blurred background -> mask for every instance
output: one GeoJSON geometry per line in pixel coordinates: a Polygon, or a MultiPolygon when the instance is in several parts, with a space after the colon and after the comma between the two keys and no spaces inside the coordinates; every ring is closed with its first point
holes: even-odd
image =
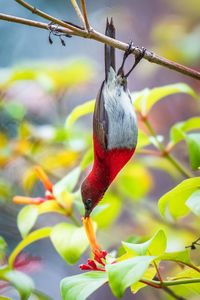
{"type": "MultiPolygon", "coordinates": [[[[66,46],[62,46],[58,37],[52,37],[53,45],[49,44],[47,31],[0,20],[0,187],[0,233],[6,240],[10,252],[21,238],[16,225],[16,219],[19,207],[10,203],[14,194],[40,195],[44,192],[42,186],[34,177],[33,165],[39,164],[49,173],[54,183],[80,162],[82,156],[91,146],[91,116],[84,117],[68,132],[64,126],[67,117],[74,107],[88,100],[94,99],[104,78],[104,52],[103,45],[97,42],[75,37],[69,39],[65,38],[66,46]]],[[[135,45],[142,46],[162,56],[196,69],[200,69],[200,19],[199,0],[139,0],[121,0],[93,1],[88,0],[87,4],[89,19],[92,27],[101,32],[105,30],[106,17],[114,17],[118,40],[126,42],[133,41],[135,45]]],[[[194,218],[187,221],[192,230],[180,229],[181,225],[163,223],[157,212],[156,200],[180,179],[160,161],[155,163],[149,158],[136,156],[119,176],[110,190],[105,201],[112,201],[112,218],[108,212],[106,221],[99,215],[99,237],[104,247],[110,249],[117,248],[121,241],[131,236],[136,239],[139,235],[150,236],[159,228],[163,226],[171,236],[171,245],[178,249],[184,246],[185,240],[192,241],[199,225],[194,218]],[[161,171],[161,167],[166,171],[161,171]]],[[[33,265],[30,269],[37,288],[54,299],[60,300],[59,283],[63,277],[79,273],[79,266],[68,266],[57,254],[48,240],[43,240],[26,249],[29,253],[39,258],[36,271],[33,265]]],[[[174,123],[199,114],[198,104],[187,95],[178,94],[161,101],[151,113],[151,121],[158,134],[164,135],[167,141],[169,128],[174,123]]],[[[143,60],[129,78],[129,88],[131,92],[179,82],[186,82],[198,93],[200,89],[198,82],[175,72],[143,60]]],[[[77,18],[69,1],[63,0],[53,1],[35,0],[28,3],[59,18],[79,24],[77,18]]],[[[0,12],[41,21],[42,20],[13,1],[0,0],[0,12]]],[[[167,294],[147,288],[135,295],[128,292],[124,295],[123,300],[136,299],[141,300],[172,299],[167,294]]],[[[114,299],[108,287],[103,287],[88,299],[90,300],[107,299],[114,299]]],[[[40,217],[37,226],[52,225],[60,222],[60,217],[53,215],[40,217]]],[[[180,144],[175,152],[178,157],[187,163],[187,155],[184,143],[180,144]]],[[[17,300],[19,296],[10,288],[4,294],[17,300]]],[[[123,53],[117,50],[117,61],[120,66],[123,53]]],[[[80,264],[88,258],[88,253],[81,258],[80,264]]],[[[187,299],[196,300],[195,296],[189,295],[187,299]]]]}

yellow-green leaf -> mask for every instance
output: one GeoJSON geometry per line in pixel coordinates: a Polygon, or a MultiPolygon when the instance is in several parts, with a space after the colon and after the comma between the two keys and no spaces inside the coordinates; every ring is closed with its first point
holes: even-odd
{"type": "Polygon", "coordinates": [[[200,216],[200,189],[197,190],[191,194],[186,203],[186,205],[190,208],[192,212],[198,216],[200,216]]]}
{"type": "Polygon", "coordinates": [[[45,238],[49,237],[51,232],[52,228],[48,227],[44,227],[46,228],[39,229],[33,232],[32,232],[21,241],[12,252],[9,257],[8,262],[10,267],[12,267],[18,254],[26,247],[34,242],[39,240],[45,238]]]}
{"type": "Polygon", "coordinates": [[[70,114],[66,120],[65,126],[68,128],[69,128],[81,117],[88,114],[92,113],[94,111],[95,101],[96,100],[93,100],[86,102],[81,105],[75,107],[73,111],[70,114]]]}
{"type": "Polygon", "coordinates": [[[50,238],[55,248],[60,255],[67,263],[71,264],[75,264],[79,259],[84,251],[87,249],[88,245],[88,240],[83,227],[78,227],[72,224],[64,223],[60,223],[53,228],[50,238]]]}
{"type": "Polygon", "coordinates": [[[169,217],[178,218],[184,216],[188,214],[189,210],[188,206],[186,204],[187,199],[191,196],[193,192],[200,188],[200,177],[195,177],[197,178],[193,178],[187,179],[183,181],[178,185],[160,198],[158,204],[159,209],[162,216],[169,217]]]}
{"type": "Polygon", "coordinates": [[[62,300],[84,300],[96,290],[108,281],[107,275],[105,272],[95,271],[90,271],[92,272],[88,272],[69,277],[64,278],[61,282],[61,287],[60,285],[62,300]]]}
{"type": "MultiPolygon", "coordinates": [[[[150,266],[146,271],[142,277],[144,278],[142,279],[146,279],[150,280],[153,279],[157,272],[155,268],[150,266]]],[[[131,285],[131,291],[134,295],[135,294],[141,289],[147,286],[146,284],[138,281],[139,282],[134,283],[136,284],[131,285]]]]}
{"type": "Polygon", "coordinates": [[[196,97],[196,95],[194,91],[187,85],[183,83],[175,83],[177,84],[166,85],[162,87],[158,87],[151,89],[146,89],[137,94],[134,95],[134,92],[133,94],[133,98],[135,98],[134,105],[135,106],[137,110],[141,112],[143,116],[146,116],[150,110],[157,102],[161,100],[167,96],[178,93],[185,93],[191,95],[192,97],[196,97]]]}
{"type": "Polygon", "coordinates": [[[109,284],[114,295],[118,298],[122,297],[126,289],[127,288],[140,280],[148,268],[151,261],[155,259],[155,256],[138,256],[140,257],[136,257],[112,264],[110,264],[106,265],[106,269],[108,276],[109,280],[109,284]]]}
{"type": "Polygon", "coordinates": [[[26,205],[28,206],[24,206],[19,213],[17,219],[17,225],[22,237],[28,236],[27,235],[34,225],[38,217],[38,206],[34,205],[26,205]]]}
{"type": "Polygon", "coordinates": [[[184,139],[185,139],[186,133],[187,132],[192,130],[196,130],[199,129],[200,131],[200,117],[193,117],[183,122],[179,122],[172,126],[170,132],[170,138],[172,143],[175,144],[179,142],[184,139]]]}
{"type": "Polygon", "coordinates": [[[196,170],[197,169],[200,167],[200,133],[193,133],[191,134],[187,134],[185,138],[188,146],[189,156],[190,162],[192,169],[196,170]]]}
{"type": "Polygon", "coordinates": [[[153,237],[147,241],[143,243],[138,244],[125,242],[122,242],[125,251],[129,253],[132,252],[134,256],[137,255],[147,255],[145,254],[153,255],[157,256],[163,254],[166,249],[167,241],[166,236],[163,230],[159,230],[159,231],[155,233],[153,237]]]}

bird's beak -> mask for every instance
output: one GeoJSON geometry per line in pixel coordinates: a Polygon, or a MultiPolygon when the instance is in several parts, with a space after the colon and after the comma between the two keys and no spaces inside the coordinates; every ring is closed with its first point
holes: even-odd
{"type": "Polygon", "coordinates": [[[90,215],[92,211],[92,207],[91,209],[86,209],[85,207],[85,218],[88,218],[90,215]]]}

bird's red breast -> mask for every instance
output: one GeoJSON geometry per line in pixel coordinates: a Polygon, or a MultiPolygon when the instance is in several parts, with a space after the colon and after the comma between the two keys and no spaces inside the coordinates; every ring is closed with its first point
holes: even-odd
{"type": "Polygon", "coordinates": [[[107,150],[102,146],[95,135],[93,137],[94,157],[94,161],[93,166],[91,171],[85,180],[82,185],[82,191],[87,199],[87,194],[90,199],[94,199],[93,200],[95,206],[102,198],[105,192],[120,171],[130,159],[134,153],[135,148],[130,149],[126,148],[115,149],[107,150]]]}

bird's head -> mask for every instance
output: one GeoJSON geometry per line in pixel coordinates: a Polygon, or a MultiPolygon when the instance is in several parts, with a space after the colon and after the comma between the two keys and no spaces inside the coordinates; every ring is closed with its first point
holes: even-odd
{"type": "Polygon", "coordinates": [[[85,211],[85,217],[89,217],[91,213],[95,207],[102,198],[104,193],[93,183],[87,177],[83,182],[81,186],[81,190],[82,200],[84,205],[85,211]]]}

